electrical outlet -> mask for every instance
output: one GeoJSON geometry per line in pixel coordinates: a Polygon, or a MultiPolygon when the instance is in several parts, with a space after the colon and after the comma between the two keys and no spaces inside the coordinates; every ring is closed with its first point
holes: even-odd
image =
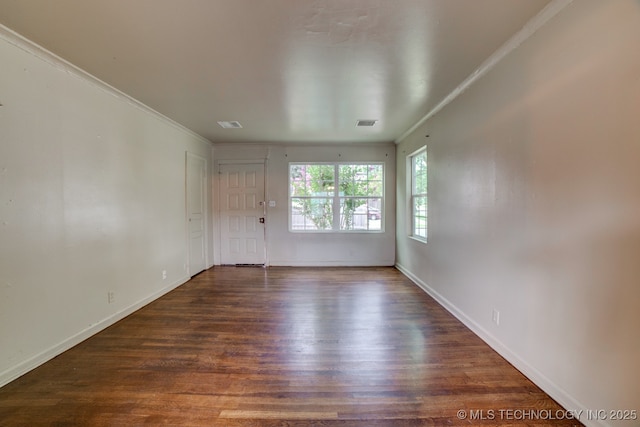
{"type": "Polygon", "coordinates": [[[498,327],[500,323],[500,313],[497,309],[493,309],[492,316],[492,320],[498,327]]]}
{"type": "Polygon", "coordinates": [[[115,293],[113,291],[109,291],[107,295],[108,299],[108,303],[110,304],[114,302],[115,300],[115,293]]]}
{"type": "Polygon", "coordinates": [[[162,278],[164,281],[167,277],[167,272],[168,271],[164,270],[162,272],[162,278]]]}

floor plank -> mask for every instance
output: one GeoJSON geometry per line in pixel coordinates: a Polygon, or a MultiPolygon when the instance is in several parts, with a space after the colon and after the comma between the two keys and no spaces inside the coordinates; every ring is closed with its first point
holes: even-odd
{"type": "Polygon", "coordinates": [[[179,288],[49,362],[0,389],[0,425],[5,426],[139,426],[147,425],[204,426],[464,426],[475,425],[580,426],[576,420],[547,419],[564,415],[562,408],[411,282],[394,268],[259,268],[213,267],[179,288]]]}

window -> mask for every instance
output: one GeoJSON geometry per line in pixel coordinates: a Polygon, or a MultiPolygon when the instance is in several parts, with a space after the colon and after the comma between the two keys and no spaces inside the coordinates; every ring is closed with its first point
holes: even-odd
{"type": "Polygon", "coordinates": [[[317,163],[305,164],[291,163],[289,167],[290,231],[382,231],[383,217],[383,205],[384,169],[382,163],[367,164],[317,163]]]}
{"type": "Polygon", "coordinates": [[[427,156],[426,147],[421,148],[410,156],[411,174],[411,196],[410,198],[412,217],[411,221],[412,225],[412,230],[411,235],[416,238],[426,242],[427,238],[427,156]]]}

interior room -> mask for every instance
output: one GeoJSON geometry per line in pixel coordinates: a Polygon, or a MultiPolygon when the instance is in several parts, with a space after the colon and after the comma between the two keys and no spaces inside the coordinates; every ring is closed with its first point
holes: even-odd
{"type": "MultiPolygon", "coordinates": [[[[495,352],[560,406],[585,426],[635,426],[640,408],[640,167],[640,2],[636,0],[401,0],[390,2],[375,0],[190,0],[92,1],[0,0],[0,395],[25,374],[37,376],[38,370],[92,337],[113,335],[130,316],[153,312],[166,301],[208,284],[222,290],[227,280],[252,274],[258,297],[268,285],[299,279],[303,289],[312,272],[332,283],[380,276],[405,293],[384,296],[424,304],[424,312],[445,314],[495,352]]],[[[366,425],[328,422],[329,409],[315,418],[319,425],[366,425]]],[[[416,424],[379,423],[374,425],[437,425],[445,420],[428,418],[416,424]]],[[[451,425],[470,425],[451,413],[451,425]]],[[[536,424],[531,420],[508,420],[512,424],[536,424]]],[[[475,410],[452,397],[461,410],[475,410]]],[[[500,420],[482,418],[488,426],[500,420]]]]}

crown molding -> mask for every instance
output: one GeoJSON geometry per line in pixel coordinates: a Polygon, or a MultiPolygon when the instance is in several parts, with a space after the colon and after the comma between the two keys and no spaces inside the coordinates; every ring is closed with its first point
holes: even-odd
{"type": "Polygon", "coordinates": [[[188,128],[173,120],[134,98],[121,91],[46,49],[3,25],[0,23],[0,39],[45,62],[57,69],[78,78],[96,88],[144,112],[153,116],[171,126],[205,143],[211,144],[212,142],[188,128]]]}
{"type": "Polygon", "coordinates": [[[401,142],[427,121],[459,96],[484,75],[494,68],[499,62],[532,36],[548,22],[566,7],[574,1],[572,0],[553,0],[535,16],[525,24],[525,26],[516,33],[506,42],[501,46],[491,55],[471,74],[424,116],[416,123],[394,141],[397,145],[401,142]]]}

